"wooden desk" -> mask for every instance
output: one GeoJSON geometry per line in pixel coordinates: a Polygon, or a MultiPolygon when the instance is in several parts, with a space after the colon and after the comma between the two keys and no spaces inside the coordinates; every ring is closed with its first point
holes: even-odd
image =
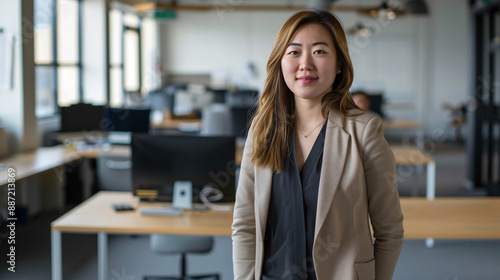
{"type": "Polygon", "coordinates": [[[395,157],[396,165],[409,165],[413,166],[424,165],[426,166],[426,196],[428,200],[432,200],[435,198],[436,182],[436,166],[434,158],[426,153],[420,150],[416,147],[410,146],[390,146],[393,152],[395,157]]]}
{"type": "Polygon", "coordinates": [[[146,202],[138,203],[131,193],[127,192],[117,192],[101,191],[64,215],[59,218],[51,224],[51,229],[67,232],[103,232],[112,233],[145,234],[155,233],[174,234],[211,235],[231,235],[232,212],[215,211],[211,210],[207,211],[191,211],[185,212],[183,216],[142,216],[139,210],[143,207],[159,207],[166,203],[158,203],[146,202]],[[135,211],[115,212],[111,207],[111,203],[131,203],[137,206],[135,211]]]}
{"type": "Polygon", "coordinates": [[[386,129],[416,129],[420,128],[420,124],[414,121],[410,120],[391,120],[389,121],[383,121],[383,127],[386,129]]]}
{"type": "Polygon", "coordinates": [[[12,166],[15,169],[16,181],[19,181],[42,173],[64,165],[79,159],[83,156],[75,151],[70,151],[61,146],[55,146],[53,147],[42,147],[30,152],[20,154],[0,159],[0,163],[5,165],[6,169],[0,170],[0,187],[7,185],[8,174],[7,169],[12,166]]]}
{"type": "Polygon", "coordinates": [[[97,147],[84,150],[75,150],[68,149],[61,145],[51,147],[40,147],[33,151],[14,155],[6,158],[0,158],[0,164],[4,164],[5,168],[0,171],[0,187],[7,185],[8,174],[7,172],[8,168],[13,167],[16,175],[15,179],[18,181],[29,178],[62,166],[82,158],[96,158],[100,152],[104,152],[113,154],[128,155],[130,154],[130,146],[119,146],[115,145],[107,148],[97,147]]]}
{"type": "Polygon", "coordinates": [[[162,122],[157,124],[158,123],[151,123],[151,128],[162,129],[162,128],[169,129],[175,129],[179,128],[179,124],[182,123],[196,123],[200,125],[201,127],[201,119],[197,118],[195,114],[192,114],[184,116],[179,116],[175,118],[174,119],[172,115],[170,112],[166,111],[164,113],[164,118],[162,122]]]}
{"type": "MultiPolygon", "coordinates": [[[[52,280],[62,279],[62,251],[61,236],[62,232],[83,233],[98,233],[98,276],[100,280],[106,279],[108,271],[107,266],[107,233],[124,234],[147,234],[156,233],[231,236],[232,212],[220,212],[216,211],[200,212],[189,212],[183,216],[142,216],[139,211],[142,206],[151,207],[151,203],[140,205],[138,210],[131,212],[115,212],[110,208],[110,203],[137,203],[131,193],[109,192],[100,192],[88,200],[56,220],[51,224],[52,240],[52,280]]],[[[423,198],[401,198],[401,204],[404,217],[405,239],[424,239],[428,238],[447,239],[500,239],[500,198],[440,198],[430,201],[423,198]]]]}
{"type": "Polygon", "coordinates": [[[422,239],[430,237],[440,239],[500,239],[500,197],[467,197],[463,198],[447,197],[445,198],[437,198],[433,201],[429,201],[423,198],[401,198],[401,204],[404,216],[405,239],[422,239]]]}
{"type": "Polygon", "coordinates": [[[97,158],[100,153],[104,153],[108,154],[124,156],[130,156],[131,154],[131,149],[130,145],[111,145],[113,146],[103,147],[88,147],[87,149],[81,150],[77,150],[78,153],[83,157],[89,158],[93,158],[93,159],[97,158]]]}
{"type": "Polygon", "coordinates": [[[410,141],[409,136],[409,131],[413,130],[416,134],[416,143],[419,148],[423,149],[424,139],[423,131],[419,129],[421,127],[419,123],[412,120],[387,120],[383,122],[383,128],[386,130],[405,130],[403,137],[403,145],[409,145],[410,141]]]}
{"type": "Polygon", "coordinates": [[[115,212],[111,207],[111,203],[128,203],[137,204],[136,200],[131,193],[115,192],[100,192],[80,205],[51,223],[52,255],[52,280],[62,280],[62,251],[61,232],[86,233],[98,233],[98,280],[108,279],[107,238],[107,233],[124,234],[149,234],[153,233],[174,234],[205,235],[220,235],[231,236],[232,212],[210,211],[198,212],[188,211],[182,216],[141,216],[140,207],[151,207],[160,203],[142,203],[132,212],[115,212]]]}

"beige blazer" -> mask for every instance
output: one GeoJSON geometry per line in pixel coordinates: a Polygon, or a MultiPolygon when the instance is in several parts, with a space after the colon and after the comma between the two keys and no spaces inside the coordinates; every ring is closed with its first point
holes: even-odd
{"type": "MultiPolygon", "coordinates": [[[[383,135],[382,123],[380,119],[368,113],[345,118],[337,111],[331,110],[328,117],[319,190],[313,250],[313,260],[318,280],[334,279],[339,280],[388,280],[392,277],[403,242],[403,216],[401,211],[395,173],[395,163],[394,156],[383,135]],[[373,241],[369,224],[370,220],[374,231],[373,241]]],[[[232,228],[234,279],[260,279],[262,271],[264,238],[272,181],[272,169],[255,167],[251,162],[252,127],[251,127],[244,149],[236,198],[232,228]]],[[[289,279],[286,274],[281,279],[289,279]]],[[[299,267],[294,270],[305,269],[299,267]]]]}

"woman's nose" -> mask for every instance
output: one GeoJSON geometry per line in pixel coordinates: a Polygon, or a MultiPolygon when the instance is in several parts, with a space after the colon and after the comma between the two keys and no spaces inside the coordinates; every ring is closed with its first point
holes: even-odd
{"type": "Polygon", "coordinates": [[[304,54],[301,58],[300,63],[299,70],[303,71],[306,70],[311,70],[315,67],[314,66],[312,62],[312,57],[308,54],[304,54]]]}

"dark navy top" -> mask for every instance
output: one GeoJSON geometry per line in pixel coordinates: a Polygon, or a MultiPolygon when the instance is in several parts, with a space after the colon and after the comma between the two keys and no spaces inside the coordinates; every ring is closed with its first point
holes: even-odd
{"type": "Polygon", "coordinates": [[[264,242],[264,254],[262,275],[261,280],[280,279],[316,279],[312,255],[312,250],[314,238],[319,183],[321,171],[326,125],[326,121],[299,173],[298,169],[295,151],[295,134],[291,141],[291,151],[285,162],[284,169],[281,173],[274,172],[272,180],[272,186],[264,242]]]}

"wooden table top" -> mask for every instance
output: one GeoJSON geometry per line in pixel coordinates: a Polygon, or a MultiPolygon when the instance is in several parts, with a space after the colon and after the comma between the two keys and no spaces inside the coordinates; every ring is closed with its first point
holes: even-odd
{"type": "Polygon", "coordinates": [[[88,147],[88,148],[84,150],[80,150],[76,151],[83,157],[90,158],[97,158],[99,154],[103,153],[109,155],[117,155],[127,157],[131,156],[131,149],[130,145],[113,145],[109,146],[103,147],[96,146],[98,147],[88,147]]]}
{"type": "Polygon", "coordinates": [[[419,123],[412,120],[386,120],[388,121],[383,121],[383,128],[386,129],[416,129],[420,128],[420,124],[419,123]]]}
{"type": "Polygon", "coordinates": [[[426,153],[413,146],[390,146],[390,147],[394,154],[396,162],[396,164],[407,165],[415,165],[426,164],[434,162],[434,158],[426,153]]]}
{"type": "Polygon", "coordinates": [[[82,157],[78,152],[65,149],[63,146],[55,146],[53,147],[42,147],[30,152],[23,153],[4,158],[0,158],[0,164],[4,164],[5,168],[0,171],[0,186],[3,186],[7,184],[8,174],[8,168],[14,168],[16,176],[15,177],[16,181],[28,178],[64,165],[82,157]]]}
{"type": "Polygon", "coordinates": [[[175,234],[210,235],[231,235],[232,211],[186,211],[183,216],[143,216],[140,212],[140,207],[160,207],[162,203],[141,202],[140,205],[130,192],[100,192],[50,224],[52,229],[71,232],[95,232],[104,231],[110,233],[121,233],[144,234],[156,233],[175,234]],[[111,203],[131,203],[136,206],[136,211],[131,211],[115,212],[111,207],[111,203]]]}
{"type": "MultiPolygon", "coordinates": [[[[141,216],[140,207],[160,206],[160,203],[141,203],[135,212],[116,212],[109,206],[113,203],[138,203],[131,193],[109,192],[100,192],[91,198],[52,223],[51,228],[67,232],[96,232],[146,234],[150,233],[220,235],[231,236],[232,212],[213,211],[201,212],[188,211],[182,217],[170,216],[141,216]]],[[[431,237],[437,239],[482,239],[487,238],[500,239],[500,198],[437,198],[431,202],[423,198],[401,198],[401,203],[404,216],[405,239],[423,239],[431,237]]]]}
{"type": "Polygon", "coordinates": [[[192,113],[192,114],[184,116],[179,116],[175,118],[173,118],[171,113],[165,110],[164,114],[164,118],[162,122],[157,124],[158,123],[151,123],[151,127],[154,128],[166,128],[175,129],[179,128],[179,125],[183,123],[197,123],[197,124],[201,125],[202,120],[201,119],[196,117],[196,115],[192,113]]]}
{"type": "Polygon", "coordinates": [[[404,223],[405,229],[405,237],[411,239],[421,239],[429,237],[443,239],[500,239],[500,198],[496,197],[466,197],[462,198],[450,197],[445,198],[437,198],[432,201],[422,198],[402,198],[401,203],[405,219],[404,223]]]}

